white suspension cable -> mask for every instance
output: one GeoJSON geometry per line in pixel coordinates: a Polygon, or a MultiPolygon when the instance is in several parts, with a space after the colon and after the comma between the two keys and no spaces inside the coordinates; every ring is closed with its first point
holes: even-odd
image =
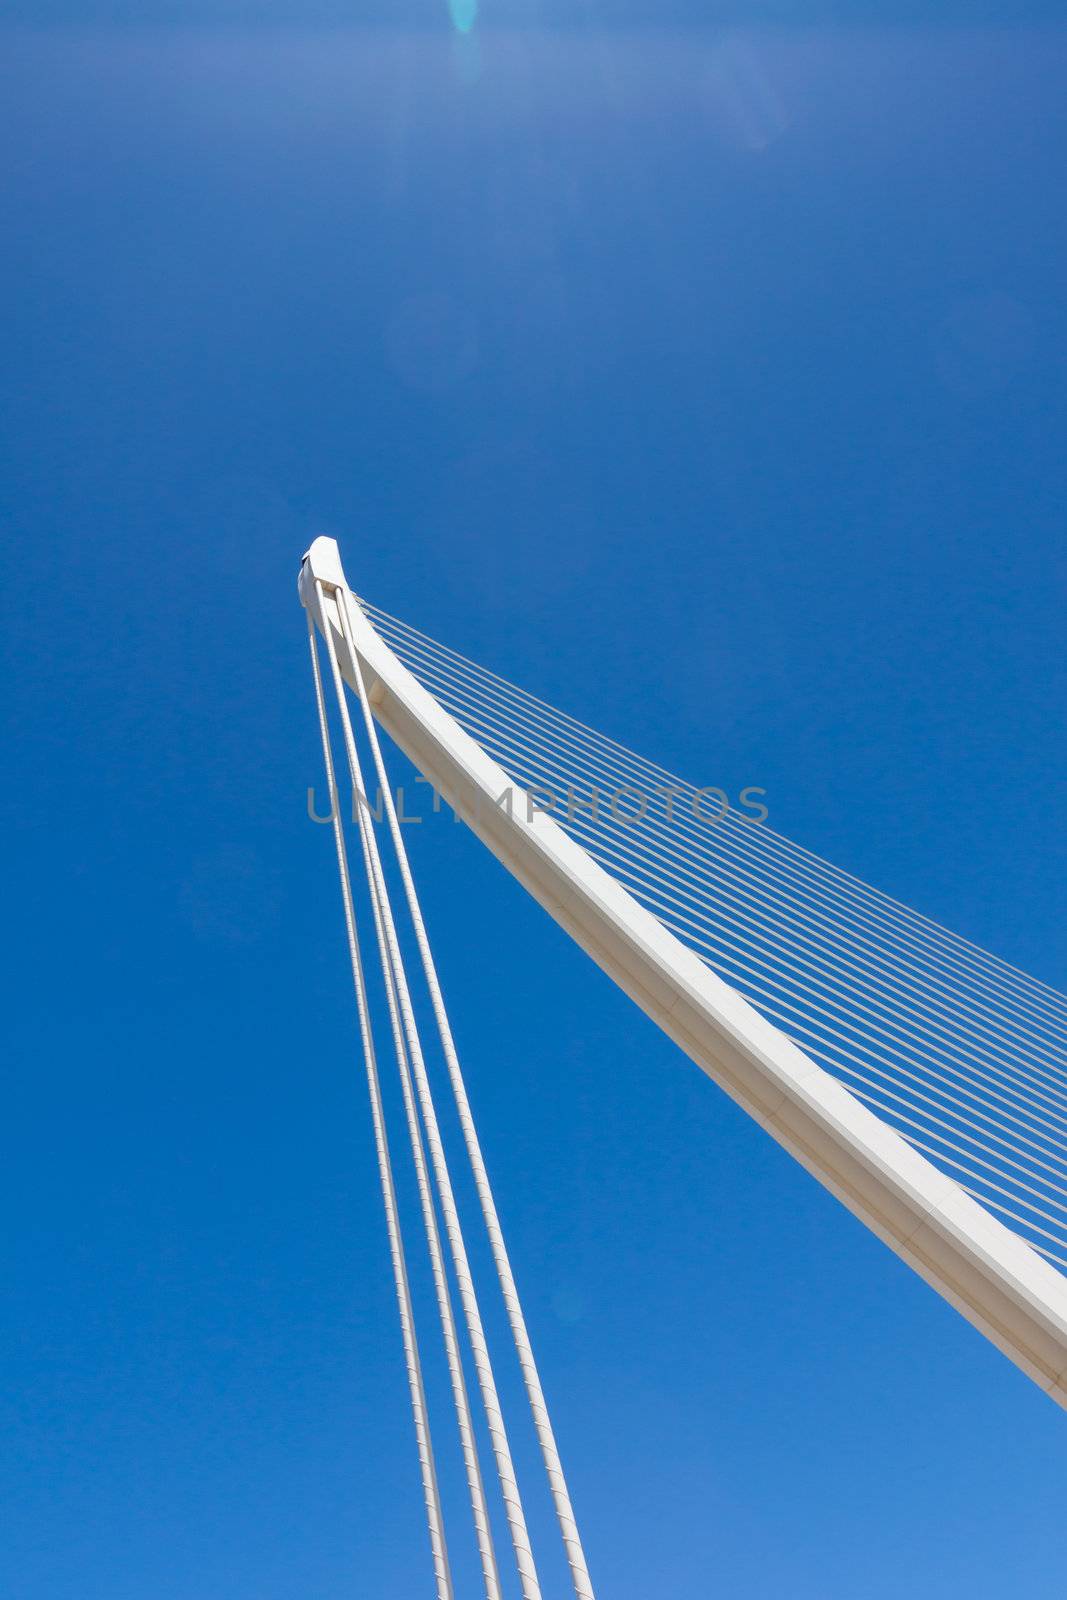
{"type": "MultiPolygon", "coordinates": [[[[605,843],[590,823],[577,820],[567,829],[583,841],[598,859],[610,858],[615,875],[625,878],[650,907],[660,912],[665,905],[690,905],[703,914],[704,922],[681,918],[691,928],[703,928],[710,915],[707,899],[699,898],[679,874],[661,868],[662,876],[682,885],[680,896],[671,896],[657,886],[654,892],[647,887],[647,879],[628,865],[635,860],[639,866],[643,858],[627,847],[634,835],[621,826],[613,828],[611,845],[605,843]]],[[[940,1019],[941,1008],[921,1000],[914,1006],[902,1004],[895,986],[905,981],[906,974],[895,969],[883,973],[864,961],[864,970],[850,979],[850,994],[857,988],[881,1002],[879,990],[888,980],[893,983],[893,1009],[917,1018],[919,1032],[938,1041],[938,1048],[967,1070],[975,1071],[972,1059],[960,1057],[941,1042],[954,1035],[940,1019]],[[874,969],[877,981],[872,985],[865,972],[874,969]]],[[[1018,1083],[1016,1073],[1024,1070],[1016,1053],[1009,1061],[1001,1048],[982,1039],[979,1051],[971,1051],[991,1066],[991,1076],[1054,1109],[1067,1105],[1055,1084],[1050,1091],[1026,1078],[1018,1083]]],[[[797,953],[797,959],[814,971],[827,971],[827,965],[821,958],[822,949],[831,949],[835,964],[849,970],[854,963],[823,938],[813,939],[801,931],[785,942],[797,953]]],[[[728,890],[720,890],[720,897],[738,908],[732,916],[762,935],[770,914],[757,907],[754,913],[748,903],[740,900],[728,890]]],[[[880,1016],[901,1032],[893,1014],[855,1001],[856,1009],[880,1016]]],[[[1028,1049],[1030,1040],[1009,1037],[1006,1041],[1015,1052],[1028,1049]]],[[[781,922],[772,925],[775,945],[782,943],[783,933],[781,922]]],[[[763,947],[758,939],[754,941],[735,934],[740,942],[758,950],[763,947]]],[[[969,1030],[952,1016],[953,1029],[971,1035],[969,1030]]]]}
{"type": "Polygon", "coordinates": [[[417,1445],[438,1600],[454,1600],[427,1408],[378,1074],[344,838],[313,620],[308,611],[309,643],[316,696],[346,930],[371,1106],[376,1151],[417,1445]]]}
{"type": "MultiPolygon", "coordinates": [[[[574,804],[566,817],[556,817],[565,830],[580,838],[597,857],[609,851],[608,838],[623,855],[637,864],[648,863],[660,876],[679,885],[693,903],[706,904],[710,892],[742,909],[747,920],[767,923],[773,915],[775,936],[782,926],[777,906],[784,906],[796,939],[807,945],[828,948],[827,933],[838,936],[847,930],[810,914],[793,896],[759,878],[732,857],[720,858],[709,850],[701,854],[679,842],[679,829],[659,823],[652,811],[642,816],[639,838],[632,825],[603,813],[588,822],[574,804]]],[[[943,997],[955,1006],[954,1027],[994,1054],[1002,1054],[1004,1043],[1015,1046],[1021,1031],[1027,1040],[1029,1075],[1053,1084],[1062,1096],[1067,1084],[1063,1047],[1052,1048],[1036,1033],[1030,1020],[1022,1026],[959,990],[947,990],[935,972],[917,973],[913,957],[903,963],[892,948],[847,929],[850,965],[879,979],[889,967],[895,987],[904,986],[918,1008],[934,1016],[945,1011],[943,997]]],[[[497,747],[508,754],[510,768],[526,785],[546,782],[544,771],[525,769],[512,758],[527,753],[521,745],[498,739],[497,747]]],[[[556,769],[560,774],[588,779],[588,775],[561,763],[556,769]]]]}
{"type": "MultiPolygon", "coordinates": [[[[853,1035],[823,1024],[818,1029],[801,1024],[792,1013],[798,1011],[810,1022],[807,1009],[799,1007],[787,992],[768,990],[752,980],[749,973],[734,960],[727,957],[715,964],[722,967],[725,976],[753,1001],[765,1015],[782,1024],[783,1031],[828,1045],[842,1055],[848,1055],[835,1041],[839,1040],[852,1041],[853,1035]]],[[[878,1070],[870,1063],[877,1062],[892,1069],[892,1082],[901,1079],[921,1085],[950,1105],[961,1107],[995,1127],[999,1126],[982,1107],[983,1102],[974,1094],[970,1100],[964,1100],[947,1088],[918,1075],[901,1064],[873,1050],[868,1050],[865,1057],[849,1056],[874,1071],[878,1070]]],[[[1011,1140],[984,1127],[980,1130],[1015,1153],[1025,1155],[1022,1146],[1041,1151],[1041,1156],[1026,1156],[1031,1166],[1040,1166],[1050,1171],[1060,1170],[1041,1158],[1054,1153],[1025,1134],[1014,1134],[1011,1140]]],[[[906,1055],[899,1059],[914,1066],[921,1065],[906,1055]]],[[[921,1100],[927,1097],[917,1090],[911,1090],[913,1098],[921,1100]]],[[[967,1122],[967,1117],[956,1111],[959,1120],[967,1122]]],[[[976,1128],[980,1125],[970,1121],[969,1125],[976,1128]]],[[[998,1116],[1008,1115],[994,1109],[998,1116]]],[[[1062,1156],[1056,1153],[1062,1165],[1062,1156]]]]}
{"type": "MultiPolygon", "coordinates": [[[[430,1256],[471,1504],[487,1600],[500,1600],[501,1588],[458,1341],[432,1197],[392,971],[387,961],[382,964],[394,1045],[430,1256]]],[[[380,951],[386,949],[384,927],[366,844],[361,831],[361,841],[380,951]]]]}
{"type": "MultiPolygon", "coordinates": [[[[524,1600],[541,1600],[541,1592],[521,1499],[450,1176],[441,1137],[376,838],[362,803],[356,807],[367,852],[371,881],[381,915],[383,969],[392,973],[408,1054],[413,1069],[430,1157],[485,1411],[524,1600]]],[[[342,679],[328,622],[323,630],[338,697],[352,785],[357,796],[366,794],[342,679]]],[[[343,630],[348,626],[342,589],[336,591],[343,630]]],[[[321,580],[315,579],[321,607],[323,595],[321,580]]]]}
{"type": "MultiPolygon", "coordinates": [[[[545,714],[568,725],[577,737],[612,748],[620,757],[647,770],[655,771],[686,789],[691,788],[662,767],[517,686],[370,603],[362,602],[385,634],[391,633],[403,639],[407,648],[435,654],[447,660],[455,669],[479,680],[491,680],[500,694],[523,704],[536,706],[545,714]]],[[[1057,990],[922,915],[904,903],[895,900],[771,829],[762,829],[759,841],[806,860],[809,870],[846,883],[850,887],[877,902],[879,908],[891,910],[902,919],[925,925],[937,936],[970,953],[982,964],[989,964],[1010,974],[1022,984],[1045,992],[1051,1001],[1067,1014],[1067,999],[1057,990]]]]}
{"type": "MultiPolygon", "coordinates": [[[[826,927],[826,911],[809,912],[812,905],[817,908],[822,895],[812,902],[810,889],[802,886],[795,894],[778,879],[762,878],[743,852],[726,853],[729,841],[723,827],[706,828],[698,835],[684,810],[672,812],[668,829],[656,820],[655,796],[643,793],[649,810],[642,819],[645,833],[658,839],[664,854],[683,865],[685,878],[705,880],[721,891],[720,876],[725,875],[744,898],[754,899],[752,884],[763,897],[790,905],[790,917],[816,929],[826,927]]],[[[910,989],[930,994],[949,993],[957,1006],[969,1011],[975,1030],[992,1039],[1003,1033],[1004,1005],[1026,1017],[1032,1051],[1047,1057],[1054,1070],[1062,1075],[1062,1040],[1054,1023],[988,986],[983,978],[972,978],[987,996],[996,994],[998,1008],[992,1009],[979,998],[960,989],[958,976],[954,990],[947,991],[938,967],[914,968],[915,946],[895,933],[878,927],[875,942],[863,932],[850,933],[850,942],[873,952],[876,958],[892,957],[896,946],[908,951],[910,965],[901,968],[910,989]],[[1046,1031],[1057,1047],[1054,1055],[1036,1031],[1046,1031]]],[[[535,733],[523,737],[465,708],[460,720],[499,751],[507,753],[510,765],[524,782],[544,783],[559,773],[588,783],[593,776],[605,784],[612,771],[591,773],[579,765],[581,756],[560,743],[545,744],[535,733]],[[553,763],[551,775],[539,764],[525,770],[512,759],[517,755],[539,763],[546,758],[553,763]]],[[[596,827],[619,834],[620,826],[601,811],[596,827]]],[[[583,819],[571,815],[557,818],[568,831],[573,831],[583,819]]],[[[700,792],[678,781],[677,792],[700,792]]],[[[750,830],[756,826],[748,820],[739,825],[750,830]]],[[[452,698],[463,702],[466,697],[453,691],[452,698]]],[[[587,831],[586,837],[596,839],[596,833],[587,831]]],[[[554,729],[545,736],[554,738],[554,729]]],[[[841,911],[833,910],[840,921],[841,911]]]]}
{"type": "MultiPolygon", "coordinates": [[[[1037,1170],[1056,1171],[1045,1162],[1029,1156],[1027,1164],[1010,1157],[975,1135],[961,1130],[975,1129],[1000,1144],[1004,1143],[956,1107],[960,1104],[947,1097],[949,1121],[926,1108],[947,1109],[937,1100],[912,1088],[906,1098],[885,1086],[890,1083],[902,1088],[898,1078],[910,1079],[914,1076],[906,1072],[895,1075],[884,1071],[867,1059],[856,1056],[832,1040],[828,1042],[773,1006],[766,1005],[761,1008],[769,1019],[779,1023],[810,1055],[847,1080],[845,1086],[852,1089],[855,1081],[864,1083],[898,1105],[905,1105],[915,1114],[924,1118],[929,1130],[935,1127],[953,1132],[967,1139],[969,1150],[983,1150],[997,1158],[1001,1175],[1010,1181],[1026,1186],[1013,1173],[1020,1170],[1056,1193],[1067,1196],[1067,1188],[1037,1170]]],[[[908,1120],[895,1109],[892,1116],[908,1120]]],[[[1018,1146],[1008,1147],[1019,1154],[1018,1146]]]]}
{"type": "MultiPolygon", "coordinates": [[[[651,895],[630,880],[624,868],[615,867],[615,875],[661,922],[698,953],[708,952],[716,960],[733,959],[743,971],[758,969],[786,993],[794,993],[786,979],[805,985],[805,1007],[812,1016],[833,1016],[847,1024],[859,1040],[874,1040],[931,1071],[934,1063],[946,1074],[965,1083],[978,1100],[992,1100],[1021,1112],[1031,1121],[1051,1130],[1052,1139],[1062,1145],[1067,1123],[1056,1104],[998,1069],[987,1072],[949,1049],[926,1031],[901,1025],[887,1008],[873,1008],[853,999],[847,988],[836,982],[830,968],[792,957],[789,941],[783,939],[786,955],[778,955],[774,948],[737,935],[727,921],[710,915],[698,923],[680,912],[676,905],[651,895]],[[909,1052],[921,1049],[924,1059],[918,1062],[909,1052]],[[828,1004],[822,1006],[806,996],[813,993],[828,1004]],[[985,1092],[973,1085],[987,1085],[985,1092]],[[865,1023],[866,1016],[877,1020],[865,1023]],[[734,956],[740,946],[743,954],[734,956]]],[[[1020,1120],[1008,1112],[1009,1120],[1020,1120]]]]}
{"type": "Polygon", "coordinates": [[[647,878],[631,864],[642,860],[625,847],[626,837],[608,844],[585,824],[577,822],[567,829],[602,863],[610,861],[612,874],[629,884],[632,892],[660,917],[669,916],[684,926],[675,929],[689,945],[701,944],[691,931],[723,926],[736,944],[768,954],[783,946],[792,953],[794,967],[817,976],[816,987],[848,993],[850,1010],[881,1019],[894,1033],[933,1041],[938,1051],[974,1075],[1007,1085],[1014,1097],[1041,1103],[1067,1130],[1067,1094],[1027,1058],[1030,1036],[1006,1037],[1004,1045],[991,1045],[979,1039],[957,1018],[928,1002],[908,1003],[898,991],[908,991],[906,969],[888,968],[869,978],[870,964],[850,956],[822,938],[811,938],[802,930],[787,937],[784,924],[770,922],[773,912],[753,907],[724,888],[718,898],[730,906],[732,921],[715,915],[715,901],[697,896],[674,872],[664,871],[663,878],[682,885],[678,894],[669,894],[657,884],[649,888],[647,878]],[[969,1058],[960,1056],[944,1042],[959,1033],[974,1041],[969,1058]],[[738,923],[756,933],[755,939],[735,931],[738,923]],[[877,1002],[870,1006],[855,997],[858,992],[877,1002]],[[989,1067],[988,1074],[975,1066],[975,1058],[989,1067]],[[823,950],[830,952],[832,964],[823,957],[823,950]],[[847,989],[836,976],[844,973],[847,989]],[[912,1021],[900,1024],[897,1014],[912,1021]],[[1009,1059],[1006,1048],[1013,1047],[1015,1053],[1009,1059]]]}
{"type": "MultiPolygon", "coordinates": [[[[1030,991],[1030,1000],[1043,1000],[1059,1010],[1067,1009],[1067,1001],[1053,989],[916,913],[764,827],[754,828],[748,823],[748,832],[741,835],[746,848],[775,850],[797,859],[791,862],[791,871],[801,871],[810,883],[821,883],[818,894],[857,896],[869,903],[864,908],[854,905],[852,913],[894,923],[912,925],[912,937],[918,936],[930,943],[938,958],[948,960],[954,967],[961,961],[981,969],[999,983],[1030,991]]],[[[373,607],[367,607],[385,632],[403,638],[405,647],[427,657],[434,653],[446,662],[445,670],[460,671],[480,685],[489,681],[523,708],[537,707],[544,722],[550,719],[558,734],[560,723],[600,751],[610,748],[616,762],[669,780],[668,786],[681,794],[695,794],[695,788],[662,768],[511,685],[373,607]]]]}
{"type": "MultiPolygon", "coordinates": [[[[978,1176],[965,1166],[932,1149],[918,1138],[909,1137],[908,1142],[925,1153],[937,1155],[939,1162],[960,1171],[980,1183],[984,1183],[992,1190],[1016,1201],[1017,1204],[1026,1204],[997,1186],[978,1176]]],[[[1040,1236],[1062,1246],[1063,1240],[1020,1214],[1001,1205],[994,1207],[1040,1236]]],[[[994,1202],[986,1195],[969,1188],[968,1192],[980,1200],[983,1205],[993,1206],[994,1202]]]]}
{"type": "Polygon", "coordinates": [[[562,1464],[478,1136],[415,884],[392,796],[381,748],[355,645],[355,633],[348,594],[340,590],[344,631],[349,644],[363,716],[410,914],[487,1231],[541,1449],[577,1600],[594,1600],[594,1593],[562,1464]]]}
{"type": "MultiPolygon", "coordinates": [[[[524,1356],[525,1327],[481,1153],[405,847],[400,801],[388,782],[378,730],[385,727],[507,868],[652,1020],[861,1218],[913,1265],[919,1229],[921,1271],[946,1298],[1058,1399],[1066,1392],[1067,1293],[1056,1267],[1067,1267],[1067,998],[740,815],[720,790],[700,790],[398,624],[365,618],[347,587],[335,542],[319,538],[307,553],[299,585],[312,621],[323,631],[341,719],[391,1031],[481,1559],[485,1600],[505,1600],[507,1574],[498,1573],[462,1340],[469,1338],[519,1575],[523,1600],[542,1598],[444,1148],[397,921],[376,821],[387,820],[422,966],[568,1555],[576,1600],[593,1596],[536,1369],[524,1356]],[[484,815],[507,783],[554,791],[556,825],[524,826],[511,813],[484,815]],[[373,756],[358,744],[341,664],[373,756]],[[381,783],[373,814],[362,775],[373,766],[381,783]],[[636,810],[643,826],[631,831],[625,813],[636,810]]],[[[429,1421],[417,1346],[415,1376],[404,1337],[439,1600],[452,1600],[441,1504],[429,1443],[429,1421]]],[[[311,641],[357,997],[363,982],[326,712],[314,632],[311,641]]],[[[415,1330],[391,1166],[382,1181],[402,1326],[415,1330]]],[[[380,1175],[389,1150],[376,1060],[372,1088],[380,1175]]],[[[363,984],[364,1033],[375,1048],[363,984]]]]}
{"type": "MultiPolygon", "coordinates": [[[[1067,1207],[1048,1200],[1048,1196],[1031,1184],[1014,1176],[1014,1171],[1031,1171],[1006,1158],[979,1139],[975,1139],[965,1146],[957,1143],[948,1136],[957,1131],[955,1124],[925,1112],[926,1121],[921,1122],[895,1108],[903,1104],[913,1111],[912,1103],[859,1071],[837,1064],[826,1051],[809,1046],[809,1053],[817,1060],[833,1064],[836,1069],[849,1075],[850,1080],[862,1083],[883,1100],[853,1088],[852,1092],[902,1124],[925,1133],[978,1164],[1002,1176],[1022,1190],[1053,1205],[1066,1221],[1062,1222],[1048,1212],[1040,1213],[1067,1230],[1067,1207]],[[995,1156],[1000,1164],[996,1166],[973,1154],[974,1150],[984,1150],[995,1156]],[[1005,1166],[1012,1168],[1012,1172],[1004,1173],[1005,1166]]],[[[1056,1193],[1067,1198],[1067,1187],[1042,1179],[1056,1193]]]]}
{"type": "Polygon", "coordinates": [[[433,1203],[394,978],[366,833],[369,823],[363,807],[358,808],[360,840],[382,966],[392,1034],[440,1318],[483,1577],[487,1600],[500,1600],[501,1589],[483,1483],[436,1216],[433,1203]]]}
{"type": "MultiPolygon", "coordinates": [[[[975,1161],[1026,1189],[1017,1172],[1062,1193],[1044,1173],[1062,1171],[1067,1080],[1055,1019],[1040,998],[1020,991],[997,970],[962,961],[946,933],[940,943],[877,905],[874,890],[865,904],[787,861],[759,856],[750,846],[750,829],[696,831],[682,812],[665,811],[668,828],[647,800],[640,837],[604,808],[591,820],[577,808],[555,818],[675,934],[727,975],[768,1016],[805,1044],[815,1039],[835,1052],[826,1063],[852,1087],[871,1073],[905,1091],[908,1097],[872,1085],[935,1126],[960,1133],[975,1161]],[[852,1038],[867,1052],[862,1058],[841,1047],[852,1038]],[[802,1026],[794,1013],[815,1021],[815,1028],[802,1026]],[[1001,1163],[993,1168],[979,1150],[1001,1163]],[[952,1121],[935,1114],[942,1106],[952,1121]]],[[[465,667],[462,681],[420,644],[412,667],[522,784],[610,786],[663,771],[569,720],[515,689],[497,697],[479,668],[465,667]]],[[[965,1154],[964,1146],[931,1129],[941,1144],[965,1154]]],[[[697,793],[693,786],[671,780],[674,794],[697,793]]]]}
{"type": "MultiPolygon", "coordinates": [[[[1019,1223],[1025,1222],[1015,1212],[987,1197],[964,1183],[959,1183],[962,1189],[983,1205],[1019,1223]]],[[[1026,1241],[1029,1246],[1037,1251],[1049,1261],[1067,1269],[1067,1257],[1050,1250],[1027,1236],[1026,1241]]],[[[921,1148],[917,1141],[908,1141],[915,1143],[916,1148],[921,1148]]]]}

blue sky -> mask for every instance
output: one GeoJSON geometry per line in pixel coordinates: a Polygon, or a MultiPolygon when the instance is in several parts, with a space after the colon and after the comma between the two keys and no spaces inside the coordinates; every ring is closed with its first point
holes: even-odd
{"type": "MultiPolygon", "coordinates": [[[[1064,370],[1063,29],[968,30],[916,8],[848,29],[795,5],[792,29],[701,28],[680,5],[669,28],[633,30],[637,9],[587,7],[569,30],[488,6],[466,38],[428,11],[420,28],[329,26],[322,6],[276,30],[235,5],[224,30],[112,27],[122,8],[38,11],[82,26],[6,33],[2,134],[7,683],[13,757],[4,810],[13,881],[3,1182],[6,1234],[0,1591],[19,1600],[406,1600],[429,1592],[419,1494],[328,837],[303,814],[320,766],[295,570],[316,532],[338,536],[352,582],[379,604],[700,783],[765,786],[778,828],[1055,985],[1067,981],[1062,919],[1064,370]]],[[[1062,1593],[1064,1421],[1048,1402],[759,1133],[626,1002],[462,830],[443,820],[412,832],[416,865],[599,1591],[615,1600],[1050,1596],[1062,1593]]],[[[516,1427],[536,1528],[551,1533],[528,1433],[516,1427]]],[[[458,1529],[463,1500],[445,1408],[436,1432],[458,1529]]],[[[456,1534],[461,1593],[474,1593],[471,1553],[456,1534]]],[[[555,1553],[545,1557],[546,1594],[565,1593],[555,1553]]]]}

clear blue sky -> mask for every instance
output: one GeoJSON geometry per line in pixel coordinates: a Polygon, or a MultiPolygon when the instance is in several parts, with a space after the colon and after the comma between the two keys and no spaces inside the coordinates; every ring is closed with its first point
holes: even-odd
{"type": "MultiPolygon", "coordinates": [[[[217,31],[113,26],[129,6],[33,7],[81,28],[5,33],[1,110],[6,674],[13,730],[3,832],[12,864],[5,1134],[0,1594],[23,1600],[417,1600],[431,1592],[415,1465],[328,837],[303,815],[320,767],[295,570],[314,533],[336,534],[355,585],[385,607],[701,783],[765,785],[777,827],[1052,983],[1067,983],[1063,924],[1063,611],[1067,328],[1062,187],[1067,29],[971,29],[912,5],[842,30],[829,6],[791,5],[792,31],[699,28],[679,3],[668,28],[640,30],[641,6],[588,2],[566,30],[497,0],[465,38],[411,0],[380,28],[338,28],[339,6],[229,6],[217,31]]],[[[441,964],[602,1600],[995,1600],[1063,1594],[1065,1418],[759,1133],[610,986],[461,830],[444,821],[411,834],[441,964]]],[[[458,1542],[460,1596],[475,1594],[469,1549],[458,1542]]],[[[451,1477],[456,1456],[444,1410],[439,1451],[451,1477]]],[[[544,1560],[547,1594],[565,1593],[555,1555],[544,1560]]],[[[551,1531],[536,1477],[531,1516],[551,1531]]]]}

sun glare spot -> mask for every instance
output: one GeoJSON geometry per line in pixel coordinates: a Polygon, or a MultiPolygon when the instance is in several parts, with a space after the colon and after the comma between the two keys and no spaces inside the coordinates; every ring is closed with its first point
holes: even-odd
{"type": "Polygon", "coordinates": [[[461,33],[465,34],[471,31],[476,20],[478,8],[477,0],[448,0],[448,9],[453,26],[461,33]]]}

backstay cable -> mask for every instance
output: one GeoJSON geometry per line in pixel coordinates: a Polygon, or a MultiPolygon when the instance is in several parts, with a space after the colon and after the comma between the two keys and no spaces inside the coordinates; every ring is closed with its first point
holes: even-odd
{"type": "Polygon", "coordinates": [[[366,833],[369,823],[361,806],[359,814],[359,834],[379,949],[383,954],[383,974],[391,1028],[441,1324],[487,1600],[501,1600],[500,1582],[453,1310],[430,1185],[392,966],[388,958],[383,919],[366,833]]]}
{"type": "Polygon", "coordinates": [[[309,642],[345,922],[371,1104],[374,1135],[417,1443],[438,1600],[454,1600],[423,1380],[396,1197],[353,902],[313,620],[308,609],[309,642]]]}
{"type": "MultiPolygon", "coordinates": [[[[387,990],[395,992],[409,1059],[413,1069],[430,1157],[481,1393],[524,1600],[541,1600],[541,1591],[506,1430],[433,1099],[378,846],[363,798],[367,794],[330,626],[324,615],[324,637],[337,693],[347,755],[372,894],[377,906],[377,928],[387,990]]],[[[337,590],[341,623],[351,645],[351,634],[342,590],[337,590]]],[[[322,615],[323,590],[321,580],[314,581],[322,615]]]]}
{"type": "Polygon", "coordinates": [[[380,744],[356,648],[348,593],[339,589],[341,620],[352,661],[361,707],[404,889],[487,1231],[520,1364],[578,1600],[594,1600],[594,1594],[559,1453],[478,1136],[420,904],[391,793],[380,744]]]}

